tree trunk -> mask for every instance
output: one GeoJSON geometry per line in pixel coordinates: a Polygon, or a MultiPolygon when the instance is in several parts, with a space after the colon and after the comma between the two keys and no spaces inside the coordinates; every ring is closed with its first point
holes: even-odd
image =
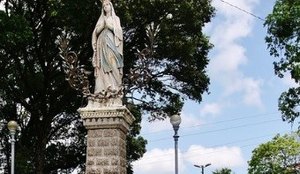
{"type": "Polygon", "coordinates": [[[44,149],[40,147],[37,148],[36,161],[36,174],[43,174],[44,169],[45,157],[45,147],[44,149]]]}
{"type": "Polygon", "coordinates": [[[44,123],[48,121],[45,118],[38,128],[37,139],[35,159],[35,164],[36,174],[43,174],[45,170],[46,154],[47,136],[48,136],[49,128],[51,124],[49,123],[44,123]]]}

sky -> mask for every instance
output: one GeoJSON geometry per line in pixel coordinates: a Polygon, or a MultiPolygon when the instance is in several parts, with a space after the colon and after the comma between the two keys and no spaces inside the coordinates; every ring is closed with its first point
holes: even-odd
{"type": "MultiPolygon", "coordinates": [[[[191,101],[187,101],[181,113],[182,121],[179,131],[179,174],[200,174],[201,170],[193,166],[211,164],[205,168],[205,173],[209,174],[218,169],[226,167],[231,169],[237,174],[247,174],[247,163],[251,158],[252,151],[261,144],[271,140],[277,133],[284,134],[292,131],[291,125],[281,120],[281,116],[277,106],[278,98],[283,91],[296,84],[287,76],[281,79],[274,75],[273,64],[274,58],[270,56],[264,41],[266,30],[263,26],[264,21],[258,18],[265,18],[272,10],[275,0],[225,0],[213,0],[213,6],[217,8],[216,15],[205,28],[205,32],[209,36],[214,46],[209,55],[210,62],[207,69],[211,82],[209,89],[210,94],[204,94],[201,104],[191,101]]],[[[174,174],[174,150],[173,129],[168,119],[164,121],[147,122],[146,115],[142,123],[142,130],[141,135],[148,140],[147,151],[142,158],[134,163],[134,174],[174,174]]]]}
{"type": "MultiPolygon", "coordinates": [[[[271,140],[277,134],[289,133],[294,129],[288,122],[283,122],[277,105],[280,94],[295,84],[288,75],[283,80],[274,75],[273,63],[276,59],[270,56],[265,43],[266,29],[263,25],[263,20],[272,10],[275,0],[225,0],[213,0],[213,5],[216,9],[216,15],[205,28],[205,32],[209,37],[214,46],[209,55],[210,62],[207,69],[211,82],[209,89],[210,94],[204,94],[201,104],[190,101],[187,101],[181,113],[182,121],[179,131],[179,173],[186,174],[198,174],[202,171],[193,165],[212,164],[204,169],[209,174],[218,169],[227,167],[237,174],[247,174],[247,162],[251,159],[252,151],[261,144],[271,140]]],[[[134,163],[134,174],[174,174],[174,142],[173,138],[174,132],[168,118],[166,121],[147,122],[146,115],[142,124],[141,135],[148,140],[147,151],[143,158],[134,163]]]]}

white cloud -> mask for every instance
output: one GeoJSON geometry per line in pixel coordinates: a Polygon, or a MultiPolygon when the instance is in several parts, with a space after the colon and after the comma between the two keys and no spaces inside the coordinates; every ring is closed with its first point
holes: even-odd
{"type": "Polygon", "coordinates": [[[209,115],[211,116],[215,116],[219,114],[220,114],[222,107],[222,105],[218,103],[210,103],[206,104],[201,108],[200,113],[201,116],[205,116],[209,115]]]}
{"type": "MultiPolygon", "coordinates": [[[[152,121],[154,122],[149,122],[145,119],[143,119],[142,124],[142,126],[143,132],[148,133],[152,133],[164,131],[168,130],[173,131],[172,125],[171,124],[169,118],[166,119],[162,121],[160,120],[152,121]]],[[[182,113],[181,116],[182,121],[180,125],[180,127],[189,127],[201,125],[203,123],[200,119],[198,115],[198,117],[191,114],[182,113]]]]}
{"type": "Polygon", "coordinates": [[[248,104],[249,105],[260,107],[262,106],[261,95],[261,85],[260,81],[249,78],[247,78],[243,80],[243,83],[245,88],[244,103],[248,104]]]}
{"type": "Polygon", "coordinates": [[[223,49],[218,50],[219,52],[211,61],[210,65],[209,66],[210,70],[213,74],[211,75],[216,76],[222,73],[230,73],[234,72],[238,70],[239,66],[247,63],[247,58],[245,55],[245,49],[241,46],[234,43],[230,43],[232,44],[228,45],[223,49]]]}
{"type": "Polygon", "coordinates": [[[182,120],[181,127],[190,127],[202,125],[204,122],[200,119],[199,115],[196,115],[196,116],[192,114],[190,114],[182,113],[182,120]]]}
{"type": "MultiPolygon", "coordinates": [[[[152,151],[146,152],[143,158],[133,163],[133,168],[135,173],[150,174],[154,174],[152,173],[159,174],[173,174],[174,172],[174,158],[175,160],[174,153],[174,149],[153,149],[152,151]]],[[[181,174],[185,168],[181,157],[181,153],[179,151],[179,159],[178,163],[180,172],[181,174]]]]}
{"type": "MultiPolygon", "coordinates": [[[[233,95],[241,95],[241,100],[245,105],[254,106],[259,108],[263,108],[263,105],[261,97],[261,88],[263,84],[260,80],[246,75],[243,71],[242,67],[247,65],[248,61],[249,61],[246,55],[246,48],[239,41],[247,36],[251,35],[255,18],[252,16],[221,1],[212,1],[217,10],[217,17],[212,23],[207,30],[215,47],[214,48],[212,58],[208,68],[212,83],[218,83],[224,90],[221,96],[223,101],[230,101],[233,95]]],[[[227,0],[227,2],[247,11],[251,12],[254,7],[260,0],[242,0],[238,1],[232,0],[227,0]]]]}
{"type": "Polygon", "coordinates": [[[254,106],[259,108],[263,108],[263,103],[261,97],[261,90],[263,83],[261,80],[250,78],[252,77],[246,77],[242,74],[237,73],[235,74],[229,75],[224,79],[227,81],[223,81],[224,89],[224,95],[228,97],[235,94],[240,94],[241,96],[241,101],[245,104],[249,106],[254,106]]]}
{"type": "Polygon", "coordinates": [[[172,130],[172,127],[168,119],[164,119],[166,120],[156,120],[152,122],[150,122],[147,120],[142,120],[142,124],[141,125],[144,132],[148,133],[152,133],[159,132],[167,130],[172,130]]]}
{"type": "MultiPolygon", "coordinates": [[[[218,48],[220,46],[226,46],[227,43],[231,43],[243,37],[247,36],[251,33],[253,21],[254,21],[253,16],[250,15],[224,2],[215,0],[214,2],[213,0],[213,6],[215,6],[217,10],[217,15],[221,18],[222,16],[222,18],[215,27],[211,27],[214,28],[212,37],[213,43],[218,44],[218,48]]],[[[242,0],[238,1],[234,0],[227,0],[226,2],[236,6],[249,12],[251,12],[253,7],[257,4],[258,0],[242,0]]]]}
{"type": "MultiPolygon", "coordinates": [[[[230,168],[246,165],[246,162],[243,157],[241,151],[240,147],[230,147],[222,146],[224,147],[207,148],[202,146],[196,145],[191,145],[187,152],[179,152],[178,164],[179,166],[179,173],[186,173],[187,168],[185,167],[196,164],[201,165],[209,163],[213,164],[213,168],[231,167],[230,168]]],[[[174,174],[174,149],[156,149],[146,152],[143,158],[133,163],[133,168],[135,173],[150,174],[174,174]]]]}
{"type": "Polygon", "coordinates": [[[196,145],[192,145],[184,155],[184,159],[189,162],[193,164],[203,165],[209,163],[214,164],[212,165],[216,168],[230,167],[229,168],[242,166],[245,165],[246,161],[244,159],[242,155],[241,149],[238,147],[227,147],[227,146],[211,148],[207,148],[202,146],[196,145]]]}
{"type": "Polygon", "coordinates": [[[283,84],[284,84],[289,87],[297,87],[300,85],[296,83],[294,79],[291,78],[291,74],[289,73],[285,73],[283,79],[282,77],[283,84]]]}

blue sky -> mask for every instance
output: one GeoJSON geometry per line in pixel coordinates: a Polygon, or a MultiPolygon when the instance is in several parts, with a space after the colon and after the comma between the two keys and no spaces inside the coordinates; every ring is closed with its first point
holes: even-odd
{"type": "MultiPolygon", "coordinates": [[[[287,75],[283,80],[275,76],[272,63],[275,59],[269,56],[264,39],[267,30],[263,27],[263,21],[231,6],[219,0],[213,0],[213,4],[217,10],[215,18],[206,26],[205,31],[210,37],[214,47],[210,54],[210,63],[208,67],[208,72],[211,80],[210,95],[205,94],[200,104],[191,101],[187,101],[181,114],[182,122],[179,132],[179,169],[181,174],[197,174],[201,173],[200,169],[193,167],[194,164],[201,165],[212,164],[204,170],[208,174],[217,169],[224,167],[230,168],[237,174],[247,174],[247,162],[251,157],[252,150],[262,143],[269,141],[278,133],[282,134],[291,132],[291,126],[287,123],[283,122],[277,107],[278,96],[289,87],[295,85],[287,75]]],[[[174,146],[172,126],[168,120],[149,123],[145,115],[142,125],[142,134],[148,141],[147,152],[142,159],[134,163],[134,170],[136,174],[174,174],[174,146]]],[[[225,1],[263,18],[271,12],[275,0],[227,0],[225,1]]]]}
{"type": "MultiPolygon", "coordinates": [[[[267,30],[263,27],[263,21],[225,3],[220,0],[213,0],[213,4],[217,10],[215,18],[206,26],[205,31],[210,37],[214,47],[210,54],[210,63],[208,67],[208,73],[211,79],[210,94],[203,97],[203,102],[199,104],[191,101],[187,101],[181,114],[182,122],[179,132],[179,165],[180,173],[187,174],[197,174],[201,173],[200,169],[193,167],[194,164],[200,165],[213,164],[205,169],[205,173],[210,173],[215,170],[224,167],[230,168],[237,174],[247,174],[247,163],[250,159],[252,150],[262,143],[269,141],[278,133],[282,134],[291,132],[291,125],[282,121],[277,106],[278,96],[289,87],[295,85],[288,75],[283,80],[274,75],[273,64],[274,58],[269,55],[264,39],[267,30]]],[[[142,124],[142,136],[148,139],[147,152],[142,159],[134,163],[134,170],[136,174],[174,174],[174,150],[173,131],[169,120],[148,123],[145,118],[142,124]]],[[[225,0],[236,6],[264,19],[272,10],[275,0],[225,0]]]]}

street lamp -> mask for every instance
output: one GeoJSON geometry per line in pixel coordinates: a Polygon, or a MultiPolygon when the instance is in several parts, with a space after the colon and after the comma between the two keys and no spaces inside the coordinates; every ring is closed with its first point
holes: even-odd
{"type": "Polygon", "coordinates": [[[179,126],[181,122],[181,118],[180,115],[176,114],[174,116],[173,114],[170,118],[170,122],[172,125],[175,133],[173,137],[174,138],[175,146],[175,174],[178,174],[178,137],[179,139],[178,132],[179,126]]]}
{"type": "Polygon", "coordinates": [[[204,174],[204,168],[205,168],[211,165],[209,162],[208,164],[202,165],[194,165],[195,167],[200,168],[201,168],[202,174],[204,174]]]}
{"type": "Polygon", "coordinates": [[[7,126],[9,130],[10,136],[11,134],[11,140],[10,138],[11,142],[11,174],[14,174],[14,170],[15,158],[15,135],[18,125],[16,121],[12,121],[8,122],[7,126]]]}

